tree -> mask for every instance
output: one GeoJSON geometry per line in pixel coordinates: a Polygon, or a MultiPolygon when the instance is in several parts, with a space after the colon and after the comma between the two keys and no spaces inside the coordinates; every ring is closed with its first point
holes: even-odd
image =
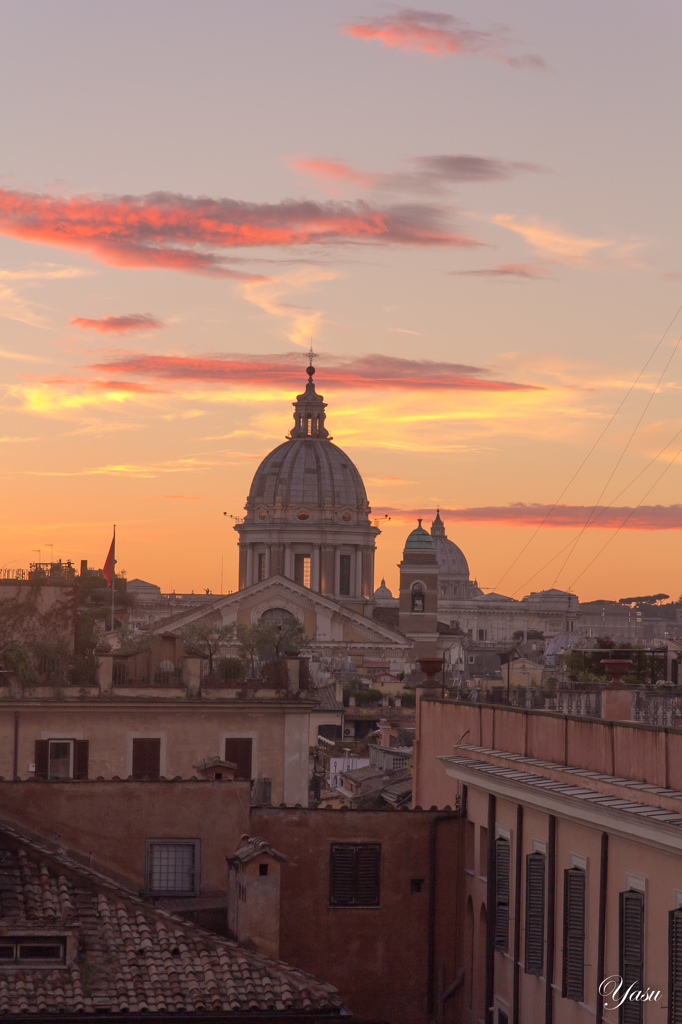
{"type": "Polygon", "coordinates": [[[220,625],[215,623],[194,622],[187,625],[179,631],[179,635],[186,647],[194,649],[203,657],[208,659],[209,665],[209,674],[213,674],[214,658],[219,654],[222,647],[233,642],[235,634],[235,624],[220,625]]]}
{"type": "Polygon", "coordinates": [[[259,652],[266,655],[273,655],[278,659],[289,651],[298,653],[301,648],[310,646],[311,640],[306,634],[304,625],[297,619],[293,618],[280,621],[259,622],[256,628],[259,635],[259,652]]]}
{"type": "Polygon", "coordinates": [[[251,673],[251,678],[255,678],[255,661],[260,649],[260,634],[257,626],[248,626],[242,623],[238,623],[236,629],[236,638],[240,656],[250,663],[251,673]]]}

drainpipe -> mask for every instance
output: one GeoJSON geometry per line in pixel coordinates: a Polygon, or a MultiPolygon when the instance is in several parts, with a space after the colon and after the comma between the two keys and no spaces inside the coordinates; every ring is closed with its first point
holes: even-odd
{"type": "MultiPolygon", "coordinates": [[[[435,976],[435,933],[436,911],[436,850],[437,826],[441,821],[459,819],[466,815],[466,794],[464,786],[460,809],[450,812],[441,812],[432,816],[429,829],[429,892],[428,925],[427,980],[427,1013],[429,1017],[433,1015],[437,1000],[436,995],[437,980],[435,976]]],[[[449,997],[443,994],[443,1001],[449,997]]]]}
{"type": "Polygon", "coordinates": [[[523,807],[520,803],[517,807],[515,864],[515,896],[514,901],[515,907],[514,916],[513,983],[512,1024],[522,1024],[520,1016],[520,959],[521,937],[521,902],[522,880],[523,846],[523,807]]]}
{"type": "Polygon", "coordinates": [[[493,1024],[495,932],[496,900],[495,849],[496,798],[493,794],[489,794],[488,801],[487,840],[487,902],[486,937],[485,1011],[484,1020],[485,1024],[493,1024]]]}
{"type": "Polygon", "coordinates": [[[553,1024],[553,990],[552,986],[554,973],[555,939],[556,865],[556,817],[550,814],[549,819],[548,854],[547,910],[547,955],[545,1005],[545,1024],[553,1024]]]}
{"type": "Polygon", "coordinates": [[[597,969],[597,980],[598,986],[596,1000],[596,1015],[595,1024],[603,1024],[604,997],[601,991],[601,982],[604,978],[605,962],[605,945],[606,923],[608,864],[608,833],[603,832],[601,836],[601,852],[600,875],[598,933],[597,969]]]}

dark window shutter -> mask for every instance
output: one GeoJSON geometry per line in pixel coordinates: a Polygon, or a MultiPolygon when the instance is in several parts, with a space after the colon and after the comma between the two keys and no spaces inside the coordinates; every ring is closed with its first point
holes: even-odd
{"type": "Polygon", "coordinates": [[[545,856],[540,853],[533,853],[526,856],[526,923],[525,946],[525,972],[539,977],[542,973],[544,962],[544,928],[545,906],[545,856]]]}
{"type": "Polygon", "coordinates": [[[225,760],[237,764],[237,769],[235,775],[235,780],[251,780],[252,776],[252,739],[248,738],[228,738],[225,742],[225,760]]]}
{"type": "MultiPolygon", "coordinates": [[[[644,895],[641,891],[630,890],[620,893],[620,941],[619,945],[620,961],[620,975],[623,979],[623,992],[632,984],[639,989],[643,989],[644,931],[644,895]]],[[[626,999],[619,1009],[619,1024],[643,1024],[643,1005],[641,1001],[626,999]]]]}
{"type": "Polygon", "coordinates": [[[499,952],[508,952],[509,946],[509,911],[510,889],[510,842],[505,838],[500,837],[495,842],[495,871],[496,893],[495,934],[495,949],[499,952]]]}
{"type": "Polygon", "coordinates": [[[380,881],[380,844],[363,844],[357,847],[356,866],[356,905],[363,906],[379,906],[380,881]]]}
{"type": "Polygon", "coordinates": [[[138,738],[133,740],[132,774],[134,779],[158,779],[160,774],[160,738],[138,738]]]}
{"type": "Polygon", "coordinates": [[[582,869],[572,868],[564,870],[563,966],[562,997],[583,1002],[584,994],[584,968],[586,872],[582,869]]]}
{"type": "Polygon", "coordinates": [[[669,1013],[668,1020],[669,1024],[682,1024],[682,909],[671,910],[669,916],[669,1013]]]}
{"type": "Polygon", "coordinates": [[[77,780],[87,780],[88,776],[89,748],[89,740],[74,740],[74,747],[73,777],[77,780]]]}
{"type": "Polygon", "coordinates": [[[35,763],[35,778],[48,778],[49,766],[48,760],[49,756],[49,740],[36,740],[34,757],[35,763]]]}
{"type": "Polygon", "coordinates": [[[349,844],[332,844],[331,849],[330,880],[330,904],[334,906],[352,905],[354,896],[355,878],[355,847],[349,844]]]}
{"type": "Polygon", "coordinates": [[[331,844],[330,871],[330,906],[378,906],[380,899],[380,844],[344,844],[331,844]]]}

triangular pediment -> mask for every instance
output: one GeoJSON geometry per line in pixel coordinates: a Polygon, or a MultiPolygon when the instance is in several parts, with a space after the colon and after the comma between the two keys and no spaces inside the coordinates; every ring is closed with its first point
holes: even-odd
{"type": "Polygon", "coordinates": [[[191,623],[206,621],[225,623],[236,620],[241,611],[250,610],[258,616],[268,608],[283,607],[302,619],[306,610],[329,621],[332,617],[355,634],[358,638],[355,642],[407,648],[412,644],[406,637],[375,620],[367,617],[328,597],[315,592],[282,575],[277,574],[232,594],[216,597],[214,601],[205,603],[174,615],[156,626],[154,632],[175,631],[191,623]]]}

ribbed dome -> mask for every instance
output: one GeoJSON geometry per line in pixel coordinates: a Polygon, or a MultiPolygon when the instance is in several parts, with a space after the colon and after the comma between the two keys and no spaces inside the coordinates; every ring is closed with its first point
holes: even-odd
{"type": "Polygon", "coordinates": [[[380,587],[375,590],[373,596],[375,600],[394,600],[392,593],[385,583],[385,579],[382,579],[380,587]]]}
{"type": "Polygon", "coordinates": [[[467,561],[461,549],[452,541],[445,536],[435,536],[436,554],[441,574],[448,574],[465,575],[468,580],[469,574],[469,569],[467,561]]]}
{"type": "Polygon", "coordinates": [[[248,511],[257,506],[282,509],[301,506],[319,509],[332,509],[351,508],[366,515],[369,510],[367,496],[361,476],[350,458],[327,438],[314,437],[288,439],[266,456],[255,473],[247,501],[248,511]]]}
{"type": "Polygon", "coordinates": [[[411,551],[418,550],[425,551],[432,551],[436,548],[434,540],[431,536],[421,525],[422,520],[419,518],[417,528],[411,532],[406,541],[404,551],[411,551]]]}

